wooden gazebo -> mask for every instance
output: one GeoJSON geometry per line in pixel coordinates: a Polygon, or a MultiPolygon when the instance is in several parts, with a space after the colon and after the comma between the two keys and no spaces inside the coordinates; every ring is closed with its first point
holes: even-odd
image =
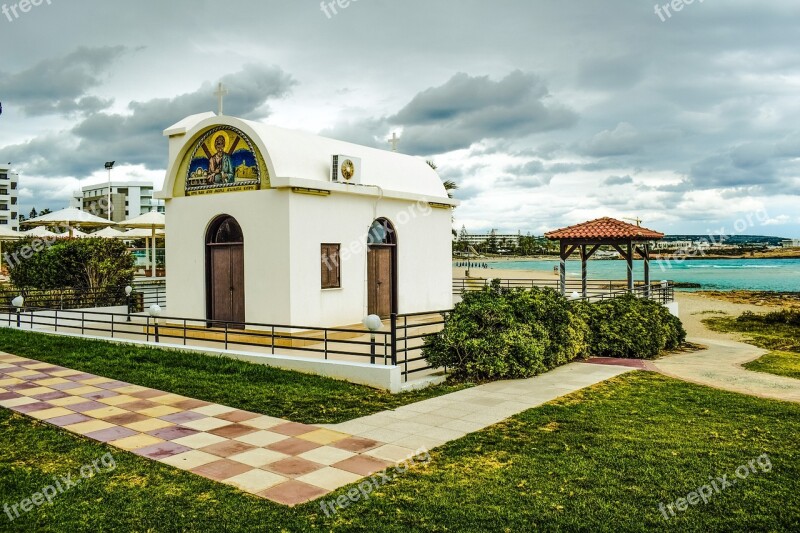
{"type": "Polygon", "coordinates": [[[546,233],[545,238],[560,241],[560,265],[559,269],[561,293],[566,296],[566,261],[577,251],[580,255],[582,266],[582,296],[587,298],[587,261],[603,246],[612,246],[627,263],[627,284],[630,291],[634,290],[633,260],[637,254],[644,260],[645,289],[649,293],[651,284],[650,271],[650,242],[663,239],[665,234],[611,218],[606,217],[546,233]]]}

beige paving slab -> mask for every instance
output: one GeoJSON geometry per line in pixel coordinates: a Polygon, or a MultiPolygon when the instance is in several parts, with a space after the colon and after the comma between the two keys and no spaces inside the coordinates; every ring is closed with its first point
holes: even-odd
{"type": "Polygon", "coordinates": [[[219,457],[208,453],[197,450],[192,450],[159,460],[159,462],[184,470],[189,470],[214,462],[219,461],[219,457]]]}
{"type": "Polygon", "coordinates": [[[288,455],[271,450],[260,448],[259,448],[231,456],[228,459],[235,461],[257,468],[265,466],[271,463],[285,459],[289,457],[288,455]]]}
{"type": "Polygon", "coordinates": [[[274,473],[261,470],[252,470],[225,480],[225,484],[229,484],[248,492],[255,493],[261,492],[281,483],[285,482],[289,479],[274,473]]]}
{"type": "Polygon", "coordinates": [[[298,481],[319,487],[327,490],[332,491],[349,484],[354,483],[362,479],[362,476],[332,467],[327,467],[296,478],[298,481]]]}

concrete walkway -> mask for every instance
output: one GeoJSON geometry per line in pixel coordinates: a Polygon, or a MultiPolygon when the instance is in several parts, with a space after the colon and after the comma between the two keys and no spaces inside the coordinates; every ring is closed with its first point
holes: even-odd
{"type": "Polygon", "coordinates": [[[383,460],[394,461],[407,457],[420,448],[431,449],[497,423],[505,419],[563,396],[633,370],[629,367],[582,363],[572,363],[536,377],[523,380],[494,382],[405,406],[392,411],[386,411],[339,424],[322,426],[332,430],[386,443],[365,454],[383,460]]]}
{"type": "Polygon", "coordinates": [[[720,338],[701,338],[693,337],[690,342],[707,346],[708,349],[693,353],[671,356],[653,362],[657,370],[669,376],[683,380],[726,390],[760,397],[787,401],[800,402],[800,380],[745,369],[741,365],[757,359],[770,352],[751,345],[733,340],[720,338]]]}
{"type": "Polygon", "coordinates": [[[330,492],[419,455],[423,451],[484,428],[533,407],[632,370],[627,367],[574,363],[532,379],[491,383],[336,425],[305,425],[114,380],[31,359],[0,353],[0,406],[60,428],[173,467],[183,469],[285,505],[294,505],[322,497],[330,492]]]}

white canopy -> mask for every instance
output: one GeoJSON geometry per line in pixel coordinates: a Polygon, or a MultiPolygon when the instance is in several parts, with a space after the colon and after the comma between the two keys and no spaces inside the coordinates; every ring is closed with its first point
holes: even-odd
{"type": "Polygon", "coordinates": [[[103,229],[95,232],[89,235],[90,237],[99,238],[118,238],[125,234],[123,232],[111,227],[107,227],[103,229]]]}
{"type": "Polygon", "coordinates": [[[57,238],[62,236],[48,230],[42,226],[38,226],[22,233],[26,236],[38,237],[43,238],[57,238]]]}
{"type": "MultiPolygon", "coordinates": [[[[118,232],[119,234],[115,238],[126,240],[145,239],[153,238],[153,230],[140,228],[138,229],[132,229],[125,232],[118,232]]],[[[155,230],[155,238],[163,238],[164,234],[164,230],[155,230]]]]}
{"type": "Polygon", "coordinates": [[[10,228],[0,226],[0,241],[16,240],[24,237],[25,235],[19,232],[9,229],[10,228]]]}
{"type": "Polygon", "coordinates": [[[96,216],[76,208],[67,208],[59,211],[40,216],[23,222],[24,226],[62,226],[75,228],[80,227],[87,228],[109,226],[116,224],[113,222],[96,216]]]}
{"type": "Polygon", "coordinates": [[[127,228],[161,229],[165,228],[166,222],[165,215],[156,211],[152,211],[142,215],[119,223],[119,226],[127,228]]]}

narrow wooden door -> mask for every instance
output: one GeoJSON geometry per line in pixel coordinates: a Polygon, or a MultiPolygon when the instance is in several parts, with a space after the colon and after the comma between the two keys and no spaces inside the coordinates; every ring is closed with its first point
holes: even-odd
{"type": "Polygon", "coordinates": [[[368,312],[383,317],[388,317],[392,311],[393,285],[393,247],[370,247],[368,251],[368,312]]]}
{"type": "Polygon", "coordinates": [[[245,309],[243,245],[217,245],[211,247],[211,276],[212,320],[222,322],[241,323],[245,321],[245,309]]]}

